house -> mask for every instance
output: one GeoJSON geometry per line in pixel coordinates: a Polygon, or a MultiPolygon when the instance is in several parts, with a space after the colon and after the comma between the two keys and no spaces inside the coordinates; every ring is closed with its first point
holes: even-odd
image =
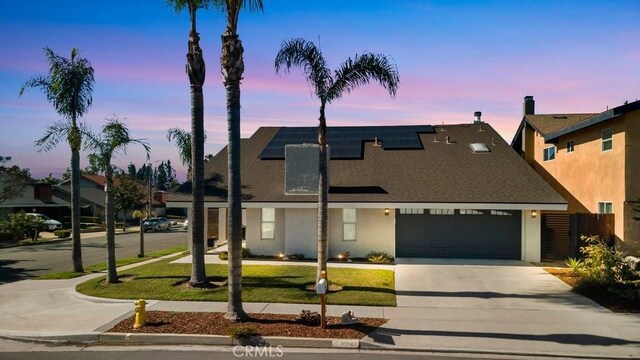
{"type": "Polygon", "coordinates": [[[23,187],[17,195],[0,202],[0,216],[21,211],[41,213],[46,215],[51,218],[58,220],[62,222],[66,216],[70,216],[70,203],[66,200],[55,195],[53,184],[43,183],[32,183],[23,187]]]}
{"type": "MultiPolygon", "coordinates": [[[[633,205],[640,197],[640,124],[640,101],[629,103],[598,113],[552,114],[536,114],[533,96],[526,96],[524,100],[522,120],[511,144],[523,157],[527,163],[562,195],[568,202],[568,209],[558,214],[549,213],[549,219],[560,219],[564,214],[587,213],[614,214],[614,233],[617,247],[626,252],[636,255],[640,254],[640,222],[632,219],[639,214],[633,210],[633,205]]],[[[549,245],[550,248],[557,247],[558,243],[549,245]]]]}
{"type": "MultiPolygon", "coordinates": [[[[566,210],[567,202],[533,170],[500,136],[489,124],[481,121],[479,112],[475,123],[440,126],[390,126],[328,127],[328,141],[330,150],[329,177],[328,249],[330,258],[348,250],[353,257],[365,256],[369,251],[384,251],[396,257],[519,259],[529,261],[540,261],[540,210],[566,210]]],[[[241,140],[242,195],[246,230],[246,245],[253,253],[267,255],[300,253],[315,259],[317,248],[317,195],[296,194],[295,187],[289,187],[286,173],[295,176],[309,168],[306,161],[285,160],[291,144],[317,143],[316,127],[261,127],[250,138],[241,140]]],[[[226,197],[227,149],[223,148],[205,167],[205,201],[207,228],[217,230],[219,239],[225,240],[226,224],[226,197]]],[[[190,183],[168,194],[167,207],[190,207],[190,183]]]]}

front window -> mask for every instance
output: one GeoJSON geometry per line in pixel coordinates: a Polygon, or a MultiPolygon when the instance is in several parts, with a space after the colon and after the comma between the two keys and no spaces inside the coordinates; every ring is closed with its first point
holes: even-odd
{"type": "Polygon", "coordinates": [[[598,213],[603,214],[613,214],[612,203],[613,202],[599,202],[598,205],[598,213]]]}
{"type": "Polygon", "coordinates": [[[551,161],[555,159],[556,151],[556,147],[554,146],[550,146],[552,147],[545,148],[543,151],[543,160],[546,161],[551,161]]]}
{"type": "Polygon", "coordinates": [[[356,241],[356,228],[357,214],[356,209],[343,209],[343,241],[356,241]]]}
{"type": "Polygon", "coordinates": [[[432,215],[453,215],[455,214],[455,210],[453,209],[429,209],[429,214],[432,215]]]}
{"type": "Polygon", "coordinates": [[[461,209],[459,210],[461,215],[483,215],[483,212],[478,210],[468,209],[461,209]]]}
{"type": "Polygon", "coordinates": [[[261,239],[275,239],[275,208],[262,208],[261,236],[261,239]]]}
{"type": "Polygon", "coordinates": [[[399,211],[400,214],[410,214],[417,215],[424,214],[424,209],[412,208],[400,208],[399,211]]]}
{"type": "Polygon", "coordinates": [[[574,152],[574,148],[575,144],[574,145],[574,140],[571,140],[567,142],[567,153],[571,153],[574,152]]]}
{"type": "Polygon", "coordinates": [[[608,151],[613,149],[613,130],[612,128],[608,128],[604,130],[603,130],[601,134],[601,147],[602,151],[608,151]]]}

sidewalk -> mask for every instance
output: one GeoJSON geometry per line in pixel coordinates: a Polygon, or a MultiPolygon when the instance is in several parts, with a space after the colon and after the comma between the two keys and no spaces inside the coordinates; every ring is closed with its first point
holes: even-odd
{"type": "MultiPolygon", "coordinates": [[[[502,355],[527,355],[547,357],[562,356],[599,359],[640,358],[640,314],[613,314],[602,308],[597,308],[595,318],[576,322],[580,307],[568,312],[558,310],[556,315],[544,313],[550,309],[469,309],[428,304],[424,306],[388,307],[328,306],[328,316],[338,316],[350,309],[358,317],[375,317],[389,319],[388,323],[371,335],[359,341],[334,341],[323,339],[267,338],[267,343],[292,347],[358,347],[372,349],[410,351],[428,351],[439,353],[491,354],[502,355]],[[609,327],[611,319],[618,324],[607,338],[582,334],[599,334],[598,324],[609,327]],[[534,319],[538,316],[557,316],[557,321],[550,323],[534,319]],[[578,336],[589,345],[576,345],[578,336]]],[[[91,274],[79,278],[66,280],[25,280],[0,286],[0,337],[83,342],[105,341],[115,344],[153,343],[160,344],[190,344],[229,345],[234,344],[229,337],[194,335],[101,335],[123,318],[133,315],[133,300],[117,300],[88,297],[77,293],[74,287],[79,283],[104,274],[91,274]]],[[[147,300],[149,310],[206,312],[211,311],[226,312],[227,303],[217,302],[166,301],[147,300]]],[[[245,310],[249,313],[297,314],[303,309],[319,310],[319,305],[302,304],[244,303],[245,310]]],[[[155,259],[119,268],[123,270],[158,260],[155,259]]]]}

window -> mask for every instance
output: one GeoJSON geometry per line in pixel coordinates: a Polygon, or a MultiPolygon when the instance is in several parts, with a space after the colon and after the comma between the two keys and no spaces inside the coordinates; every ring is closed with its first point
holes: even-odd
{"type": "Polygon", "coordinates": [[[511,213],[506,211],[492,210],[491,211],[491,215],[498,216],[510,216],[513,214],[511,213]]]}
{"type": "Polygon", "coordinates": [[[415,215],[420,214],[424,214],[424,209],[410,208],[403,208],[399,209],[399,211],[400,214],[413,214],[415,215]]]}
{"type": "Polygon", "coordinates": [[[551,161],[555,159],[556,151],[556,147],[554,146],[550,146],[552,147],[545,148],[543,151],[543,160],[546,161],[551,161]]]}
{"type": "Polygon", "coordinates": [[[262,208],[261,237],[261,239],[275,239],[275,208],[262,208]]]}
{"type": "Polygon", "coordinates": [[[455,210],[453,209],[429,209],[429,214],[432,215],[453,215],[455,214],[455,210]]]}
{"type": "Polygon", "coordinates": [[[567,145],[566,150],[567,148],[567,153],[571,153],[574,152],[575,149],[574,148],[575,145],[574,140],[571,140],[567,142],[567,145]]]}
{"type": "Polygon", "coordinates": [[[603,214],[613,214],[612,203],[613,202],[599,202],[598,205],[598,213],[603,214]]]}
{"type": "Polygon", "coordinates": [[[483,215],[483,212],[478,210],[466,209],[461,209],[459,210],[461,215],[483,215]]]}
{"type": "Polygon", "coordinates": [[[356,209],[343,209],[343,241],[356,241],[356,219],[357,221],[356,209]]]}
{"type": "Polygon", "coordinates": [[[612,150],[613,146],[613,129],[611,128],[607,128],[602,131],[601,136],[601,148],[602,152],[612,150]]]}

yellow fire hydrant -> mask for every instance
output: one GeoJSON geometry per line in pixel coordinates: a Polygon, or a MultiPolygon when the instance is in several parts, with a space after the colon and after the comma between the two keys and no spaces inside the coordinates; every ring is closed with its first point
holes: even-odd
{"type": "Polygon", "coordinates": [[[143,299],[140,299],[135,302],[136,307],[135,308],[135,319],[133,327],[134,329],[138,329],[146,324],[146,306],[147,302],[143,299]]]}

